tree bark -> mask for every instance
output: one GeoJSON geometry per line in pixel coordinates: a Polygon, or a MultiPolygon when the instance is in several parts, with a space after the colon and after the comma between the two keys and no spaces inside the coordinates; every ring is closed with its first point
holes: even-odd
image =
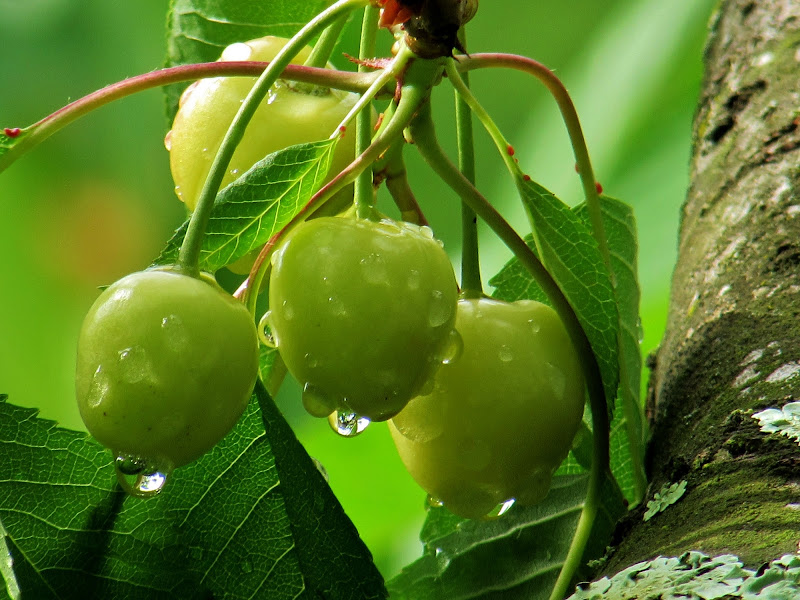
{"type": "Polygon", "coordinates": [[[647,460],[651,484],[647,500],[665,484],[687,480],[687,492],[678,502],[645,523],[643,506],[632,512],[618,530],[616,550],[604,569],[609,574],[656,555],[675,556],[694,549],[710,555],[737,554],[747,566],[756,566],[787,553],[799,551],[800,528],[800,447],[788,437],[762,433],[752,413],[800,399],[800,168],[800,6],[798,0],[724,0],[712,20],[705,58],[706,73],[695,121],[690,191],[682,208],[678,261],[673,277],[667,333],[653,358],[647,410],[653,429],[647,460]]]}

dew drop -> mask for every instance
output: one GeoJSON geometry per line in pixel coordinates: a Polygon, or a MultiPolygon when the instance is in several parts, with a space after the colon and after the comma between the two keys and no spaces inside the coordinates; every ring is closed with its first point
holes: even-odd
{"type": "Polygon", "coordinates": [[[507,345],[503,344],[498,350],[498,358],[503,362],[509,362],[513,360],[513,353],[507,345]]]}
{"type": "Polygon", "coordinates": [[[423,226],[419,228],[420,233],[425,237],[429,239],[434,239],[434,235],[432,229],[427,226],[423,226]]]}
{"type": "Polygon", "coordinates": [[[123,454],[119,454],[115,460],[115,470],[118,482],[125,492],[132,496],[146,499],[156,496],[164,487],[172,470],[170,465],[158,464],[148,459],[123,454]]]}
{"type": "Polygon", "coordinates": [[[309,369],[314,369],[319,366],[319,362],[314,356],[309,353],[304,354],[304,358],[306,365],[309,369]]]}
{"type": "Polygon", "coordinates": [[[431,293],[431,299],[428,310],[428,323],[430,327],[438,327],[448,322],[452,316],[456,307],[446,301],[442,290],[433,290],[431,293]]]}
{"type": "Polygon", "coordinates": [[[409,271],[407,282],[408,289],[413,291],[419,289],[421,281],[421,276],[419,271],[415,269],[409,271]]]}
{"type": "Polygon", "coordinates": [[[452,364],[458,360],[461,356],[464,348],[463,339],[459,332],[455,329],[452,329],[448,335],[446,342],[437,358],[440,363],[447,365],[452,364]]]}
{"type": "Polygon", "coordinates": [[[234,168],[229,171],[230,175],[234,176],[235,177],[238,175],[239,171],[239,169],[238,168],[234,168]]]}
{"type": "Polygon", "coordinates": [[[179,185],[176,185],[174,189],[176,194],[181,201],[185,201],[183,197],[183,193],[181,190],[179,185]]]}
{"type": "Polygon", "coordinates": [[[505,514],[515,505],[516,501],[514,497],[499,504],[486,515],[483,518],[483,520],[492,520],[497,519],[501,517],[505,514]]]}
{"type": "Polygon", "coordinates": [[[541,324],[534,319],[531,319],[527,321],[527,322],[532,332],[532,333],[536,334],[540,332],[541,330],[541,324]]]}
{"type": "Polygon", "coordinates": [[[547,361],[545,364],[547,381],[549,382],[554,397],[558,399],[562,399],[567,385],[566,377],[563,371],[551,363],[547,361]]]}
{"type": "Polygon", "coordinates": [[[176,353],[184,353],[190,345],[189,338],[181,318],[176,315],[169,315],[161,319],[161,324],[162,330],[166,338],[166,346],[172,351],[176,353]]]}
{"type": "Polygon", "coordinates": [[[429,494],[428,493],[426,500],[429,507],[436,508],[444,507],[444,503],[439,499],[429,494]]]}
{"type": "Polygon", "coordinates": [[[322,463],[315,457],[311,457],[312,460],[315,466],[327,483],[329,481],[329,475],[326,469],[322,463]]]}
{"type": "Polygon", "coordinates": [[[329,423],[334,432],[344,437],[355,437],[364,431],[370,423],[370,419],[357,415],[356,413],[344,411],[336,411],[328,416],[329,423]]]}
{"type": "Polygon", "coordinates": [[[258,335],[261,342],[266,346],[272,348],[278,348],[278,339],[270,327],[270,323],[271,311],[267,311],[260,319],[258,329],[258,335]]]}
{"type": "Polygon", "coordinates": [[[331,315],[338,317],[343,317],[347,316],[347,310],[343,303],[336,296],[332,296],[328,298],[328,301],[331,315]]]}
{"type": "Polygon", "coordinates": [[[295,311],[291,304],[287,300],[283,300],[281,305],[282,313],[283,318],[287,321],[289,321],[293,319],[295,315],[295,311]]]}
{"type": "Polygon", "coordinates": [[[167,151],[171,151],[171,144],[172,130],[169,130],[165,136],[164,141],[164,145],[167,150],[167,151]]]}
{"type": "Polygon", "coordinates": [[[122,350],[118,352],[118,358],[121,369],[121,375],[124,382],[132,384],[140,383],[144,381],[154,381],[157,379],[154,371],[153,365],[146,351],[142,347],[137,345],[122,350]]]}
{"type": "Polygon", "coordinates": [[[378,253],[371,253],[360,260],[360,264],[363,271],[363,279],[369,283],[380,285],[389,285],[390,283],[385,261],[384,257],[378,253]]]}
{"type": "Polygon", "coordinates": [[[305,409],[311,416],[322,418],[327,417],[333,413],[338,403],[336,400],[324,394],[319,388],[312,384],[307,382],[304,386],[301,398],[305,409]]]}
{"type": "Polygon", "coordinates": [[[93,375],[89,390],[87,396],[87,403],[90,408],[96,408],[100,406],[109,391],[110,385],[108,378],[103,369],[102,365],[99,365],[93,375]]]}
{"type": "Polygon", "coordinates": [[[147,461],[137,456],[121,454],[115,458],[115,468],[124,475],[137,475],[143,472],[147,467],[147,461]]]}

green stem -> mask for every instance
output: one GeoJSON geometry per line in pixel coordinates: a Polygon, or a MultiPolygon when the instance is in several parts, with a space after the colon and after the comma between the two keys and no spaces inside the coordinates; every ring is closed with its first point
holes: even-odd
{"type": "Polygon", "coordinates": [[[342,31],[348,20],[349,14],[344,14],[325,29],[314,46],[311,53],[303,66],[325,68],[341,35],[342,31]]]}
{"type": "Polygon", "coordinates": [[[579,356],[587,386],[593,425],[593,459],[587,496],[578,525],[551,599],[563,598],[572,577],[579,566],[600,502],[602,481],[609,471],[609,427],[607,407],[601,374],[589,341],[573,309],[556,283],[524,241],[494,208],[449,160],[438,143],[428,107],[424,107],[409,127],[416,146],[425,160],[433,169],[489,226],[520,261],[547,295],[562,321],[579,356]]]}
{"type": "MultiPolygon", "coordinates": [[[[355,182],[354,199],[357,216],[361,218],[368,218],[374,214],[375,194],[371,169],[364,169],[357,177],[355,182]]],[[[359,57],[362,61],[375,56],[376,38],[379,10],[377,6],[369,5],[365,7],[362,23],[359,57]]],[[[358,114],[356,118],[356,156],[361,154],[370,146],[372,134],[372,109],[366,105],[358,114]]],[[[359,64],[358,72],[366,72],[367,68],[364,64],[359,64]]]]}
{"type": "MultiPolygon", "coordinates": [[[[63,128],[85,115],[107,104],[139,92],[166,85],[211,77],[230,76],[260,76],[270,63],[249,61],[203,63],[166,68],[132,77],[107,86],[70,103],[32,125],[20,131],[19,141],[0,156],[0,173],[24,154],[63,128]]],[[[281,78],[355,92],[362,93],[372,85],[379,74],[375,73],[355,73],[291,65],[281,73],[281,78]]]]}
{"type": "MultiPolygon", "coordinates": [[[[504,67],[519,70],[535,76],[546,86],[556,101],[566,126],[573,150],[594,235],[606,265],[610,267],[610,254],[604,229],[597,186],[587,147],[575,106],[564,85],[552,71],[542,64],[532,59],[517,55],[497,53],[485,53],[459,58],[457,65],[453,67],[453,71],[464,72],[487,67],[504,67]]],[[[500,148],[502,153],[508,146],[506,141],[504,146],[500,148]]],[[[489,131],[497,145],[499,140],[489,131]]],[[[495,125],[494,129],[499,134],[495,125]]]]}
{"type": "MultiPolygon", "coordinates": [[[[483,294],[480,269],[478,237],[477,216],[472,208],[462,201],[461,208],[462,234],[461,270],[462,274],[461,281],[462,295],[467,298],[480,298],[483,294]]],[[[458,154],[458,168],[471,183],[475,183],[474,135],[473,131],[472,114],[468,105],[464,98],[456,90],[455,95],[455,104],[458,154]]],[[[460,36],[462,47],[466,48],[466,37],[463,27],[460,36]]],[[[468,74],[464,73],[463,84],[468,88],[469,84],[468,74]]]]}
{"type": "Polygon", "coordinates": [[[379,159],[395,140],[403,135],[403,130],[410,124],[421,107],[427,105],[431,89],[440,78],[443,70],[440,60],[412,60],[413,54],[404,44],[388,69],[402,77],[403,82],[400,100],[390,121],[384,125],[367,149],[336,176],[319,190],[291,220],[288,224],[272,237],[260,252],[251,270],[250,277],[242,285],[238,294],[245,302],[251,312],[255,314],[257,296],[269,264],[269,259],[278,241],[291,229],[308,218],[333,195],[347,185],[355,181],[359,174],[379,159]]]}
{"type": "MultiPolygon", "coordinates": [[[[587,147],[575,106],[563,84],[551,70],[535,60],[522,56],[507,54],[476,54],[469,57],[459,57],[457,69],[465,73],[478,68],[501,67],[514,69],[533,75],[547,87],[556,101],[567,129],[574,152],[577,168],[580,176],[593,234],[613,283],[616,290],[616,279],[611,268],[610,252],[603,222],[598,190],[587,147]]],[[[636,498],[636,503],[640,502],[646,492],[647,480],[643,464],[644,450],[644,434],[645,421],[640,404],[629,402],[623,402],[623,412],[625,417],[630,450],[634,462],[633,475],[636,498]],[[636,424],[641,424],[641,436],[636,429],[636,424]]],[[[620,378],[623,382],[628,380],[628,367],[626,361],[620,361],[620,378]]],[[[618,334],[618,346],[622,337],[618,334]]]]}
{"type": "Polygon", "coordinates": [[[404,138],[398,138],[386,152],[378,165],[374,169],[376,173],[383,177],[387,188],[400,212],[402,220],[419,225],[428,225],[428,221],[419,205],[408,181],[407,172],[403,156],[403,151],[406,144],[404,138]]]}
{"type": "Polygon", "coordinates": [[[177,264],[189,274],[197,274],[199,258],[205,231],[216,195],[234,152],[243,135],[247,125],[272,86],[296,54],[304,48],[317,33],[348,12],[366,4],[370,0],[340,0],[316,16],[301,29],[280,51],[258,79],[248,94],[234,118],[222,142],[213,162],[188,226],[187,232],[179,252],[177,264]]]}

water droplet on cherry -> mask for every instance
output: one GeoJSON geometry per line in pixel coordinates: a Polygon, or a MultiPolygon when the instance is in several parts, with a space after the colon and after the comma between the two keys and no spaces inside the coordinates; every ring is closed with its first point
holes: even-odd
{"type": "Polygon", "coordinates": [[[353,412],[343,411],[336,411],[328,416],[329,423],[334,432],[344,437],[355,437],[364,431],[370,425],[370,419],[360,416],[353,412]]]}

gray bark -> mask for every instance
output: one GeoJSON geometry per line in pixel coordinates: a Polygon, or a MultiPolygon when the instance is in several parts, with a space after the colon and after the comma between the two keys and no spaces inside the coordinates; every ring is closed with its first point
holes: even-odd
{"type": "Polygon", "coordinates": [[[642,519],[643,507],[633,512],[619,530],[616,549],[605,569],[608,574],[657,555],[676,556],[690,549],[713,555],[732,552],[752,567],[798,549],[800,538],[800,446],[786,437],[763,434],[752,414],[766,407],[779,407],[800,397],[800,108],[800,2],[796,0],[724,0],[712,20],[705,59],[706,73],[695,121],[690,190],[682,210],[678,261],[673,277],[668,329],[652,364],[648,410],[653,430],[647,462],[652,482],[648,499],[666,483],[687,480],[687,492],[677,503],[647,522],[642,519]]]}

